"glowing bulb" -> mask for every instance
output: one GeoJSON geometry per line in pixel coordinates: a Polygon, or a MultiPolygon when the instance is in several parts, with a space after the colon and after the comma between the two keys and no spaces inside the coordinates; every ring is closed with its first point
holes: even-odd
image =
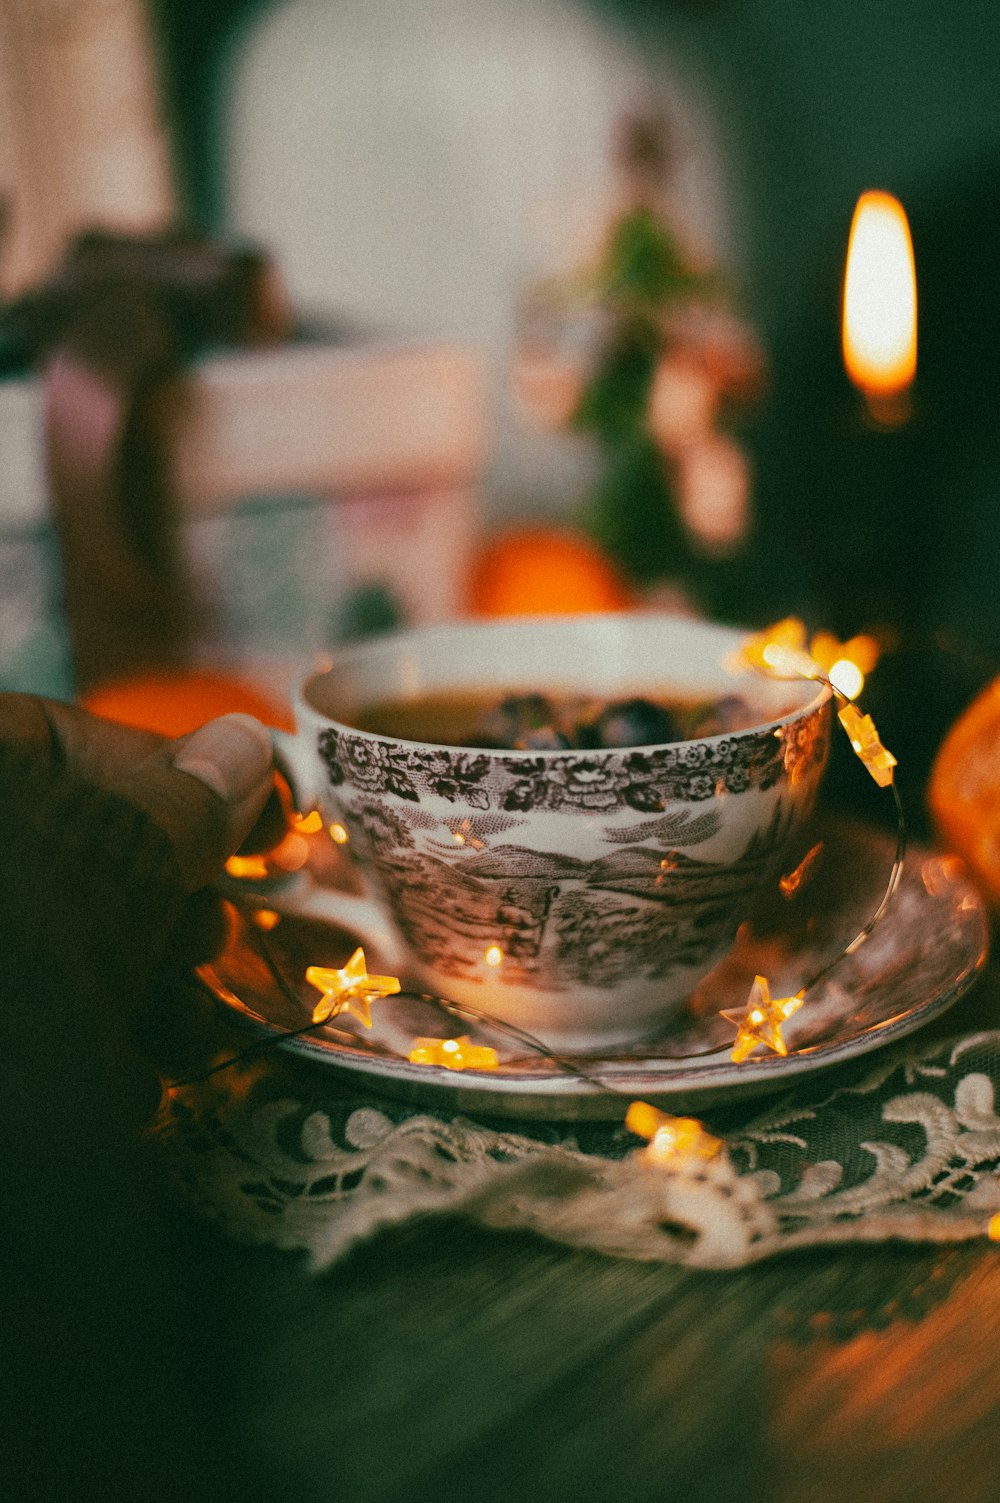
{"type": "Polygon", "coordinates": [[[729,1021],[737,1025],[738,1031],[730,1056],[735,1063],[740,1063],[760,1045],[765,1045],[781,1055],[787,1055],[788,1049],[782,1034],[782,1025],[803,1005],[804,992],[800,991],[791,996],[780,998],[772,998],[768,981],[765,977],[757,975],[753,983],[746,1011],[723,1010],[721,1015],[729,1021]]]}
{"type": "Polygon", "coordinates": [[[323,826],[322,816],[318,811],[314,810],[306,815],[297,817],[293,822],[294,828],[299,834],[305,835],[317,833],[323,826]]]}
{"type": "Polygon", "coordinates": [[[647,1159],[659,1165],[668,1164],[680,1157],[693,1156],[702,1159],[715,1158],[723,1148],[722,1141],[709,1134],[698,1119],[669,1115],[643,1101],[633,1101],[626,1112],[625,1125],[634,1135],[650,1139],[644,1153],[647,1159]]]}
{"type": "Polygon", "coordinates": [[[262,856],[246,856],[232,855],[225,863],[225,872],[234,878],[264,880],[270,876],[268,865],[262,856]]]}
{"type": "Polygon", "coordinates": [[[840,658],[830,668],[827,676],[834,687],[847,699],[855,699],[860,693],[864,685],[864,675],[858,665],[846,658],[840,658]]]}
{"type": "Polygon", "coordinates": [[[484,957],[485,963],[489,966],[494,967],[498,967],[502,964],[504,957],[504,951],[497,945],[491,945],[486,951],[484,957]]]}
{"type": "Polygon", "coordinates": [[[804,624],[796,618],[786,618],[763,631],[747,638],[732,660],[732,667],[738,671],[746,668],[768,671],[779,677],[815,677],[818,668],[806,649],[806,630],[804,624]]]}
{"type": "Polygon", "coordinates": [[[871,715],[864,715],[854,704],[847,704],[838,713],[838,718],[848,734],[853,750],[866,767],[877,784],[881,787],[889,786],[893,781],[897,759],[881,742],[871,715]]]}
{"type": "Polygon", "coordinates": [[[254,924],[261,930],[266,932],[272,930],[280,921],[280,914],[273,910],[267,909],[257,909],[252,916],[254,924]]]}
{"type": "Polygon", "coordinates": [[[472,1069],[486,1071],[496,1070],[499,1064],[498,1055],[491,1047],[473,1044],[469,1036],[462,1036],[456,1039],[442,1039],[430,1037],[416,1037],[407,1057],[410,1063],[441,1066],[453,1070],[472,1069]]]}

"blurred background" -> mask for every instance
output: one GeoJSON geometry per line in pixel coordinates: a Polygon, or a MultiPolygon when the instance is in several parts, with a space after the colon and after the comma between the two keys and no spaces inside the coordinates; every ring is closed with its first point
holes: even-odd
{"type": "Polygon", "coordinates": [[[0,283],[5,301],[0,392],[0,686],[81,695],[157,670],[235,675],[278,698],[292,663],[346,638],[405,621],[518,610],[668,608],[759,626],[790,613],[843,639],[864,631],[883,649],[869,692],[921,788],[946,729],[1000,665],[1000,436],[994,344],[1000,324],[1000,92],[995,88],[1000,12],[992,2],[746,0],[130,0],[0,0],[0,283]],[[841,306],[849,227],[860,194],[875,187],[896,195],[909,217],[918,292],[918,367],[893,411],[876,411],[843,365],[841,306]],[[180,236],[221,256],[252,248],[256,318],[196,317],[184,300],[205,273],[163,264],[180,236]],[[64,378],[82,367],[120,402],[101,464],[70,438],[76,409],[64,378]],[[104,347],[134,340],[117,299],[138,297],[169,330],[168,351],[123,363],[104,347]],[[129,657],[106,642],[159,588],[168,602],[156,641],[129,657]],[[133,239],[150,253],[139,267],[102,243],[66,268],[67,249],[83,231],[133,239]],[[109,626],[88,620],[113,573],[123,590],[109,626]],[[97,290],[105,297],[101,339],[80,328],[97,290]]]}

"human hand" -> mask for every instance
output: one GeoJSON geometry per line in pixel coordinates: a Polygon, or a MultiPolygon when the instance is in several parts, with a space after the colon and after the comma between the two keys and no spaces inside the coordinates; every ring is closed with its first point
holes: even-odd
{"type": "Polygon", "coordinates": [[[273,793],[271,741],[266,727],[249,715],[231,714],[212,721],[190,734],[172,741],[99,718],[72,705],[25,695],[0,695],[0,742],[28,747],[35,755],[83,782],[119,795],[150,816],[170,840],[185,889],[193,893],[220,873],[224,861],[254,833],[254,847],[264,850],[281,836],[281,812],[273,793]]]}
{"type": "Polygon", "coordinates": [[[277,836],[269,735],[261,723],[241,715],[226,716],[175,742],[123,728],[64,704],[0,693],[0,1101],[0,1150],[9,1215],[0,1249],[0,1282],[17,1291],[20,1315],[5,1346],[5,1415],[20,1438],[12,1473],[18,1496],[92,1496],[112,1475],[130,1497],[146,1496],[164,1475],[190,1497],[189,1470],[198,1494],[219,1447],[217,1422],[201,1427],[212,1395],[196,1386],[202,1372],[216,1369],[200,1355],[213,1310],[201,1289],[203,1269],[164,1185],[149,1129],[163,1097],[163,1079],[213,1056],[215,1013],[190,968],[221,937],[220,904],[208,885],[248,834],[264,849],[277,836]],[[37,1417],[53,1408],[53,1395],[67,1395],[51,1437],[37,1417]]]}
{"type": "Polygon", "coordinates": [[[270,737],[263,724],[246,715],[226,715],[175,741],[105,721],[67,704],[14,694],[0,696],[0,750],[26,751],[41,801],[59,788],[59,821],[40,809],[9,811],[13,822],[7,845],[18,844],[17,873],[5,872],[9,884],[16,880],[23,918],[11,927],[20,930],[27,959],[42,946],[68,957],[83,944],[100,950],[109,1004],[120,1018],[144,1019],[146,1042],[169,1072],[183,1040],[206,1011],[190,981],[192,967],[216,954],[225,937],[224,907],[210,884],[221,872],[226,858],[240,847],[266,850],[280,838],[284,820],[274,791],[270,737]],[[166,836],[170,858],[159,872],[153,913],[148,901],[135,901],[136,874],[121,838],[100,822],[97,837],[107,828],[109,837],[100,851],[74,837],[73,822],[94,791],[112,794],[148,818],[166,836]]]}

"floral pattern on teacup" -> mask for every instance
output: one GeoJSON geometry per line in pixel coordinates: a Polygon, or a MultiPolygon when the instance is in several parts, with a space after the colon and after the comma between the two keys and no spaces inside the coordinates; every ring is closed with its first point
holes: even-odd
{"type": "Polygon", "coordinates": [[[465,752],[455,755],[445,751],[436,751],[423,769],[430,791],[451,802],[462,802],[474,808],[489,809],[490,803],[488,791],[483,785],[490,769],[490,759],[486,754],[471,755],[465,752]]]}
{"type": "Polygon", "coordinates": [[[404,799],[419,801],[420,794],[408,774],[409,760],[407,755],[388,743],[367,738],[340,736],[336,758],[328,763],[331,784],[348,783],[360,790],[371,793],[391,792],[404,799]]]}
{"type": "Polygon", "coordinates": [[[608,760],[594,756],[575,759],[560,759],[550,768],[551,797],[563,806],[576,806],[588,812],[610,810],[620,803],[622,790],[620,769],[608,760]]]}
{"type": "Polygon", "coordinates": [[[347,785],[370,796],[389,793],[414,804],[429,796],[478,808],[524,813],[534,810],[607,814],[627,809],[654,815],[671,803],[701,803],[723,792],[741,793],[751,788],[770,789],[786,778],[792,786],[825,760],[830,725],[825,706],[777,728],[661,747],[527,757],[388,742],[330,726],[321,730],[317,746],[332,788],[347,785]]]}

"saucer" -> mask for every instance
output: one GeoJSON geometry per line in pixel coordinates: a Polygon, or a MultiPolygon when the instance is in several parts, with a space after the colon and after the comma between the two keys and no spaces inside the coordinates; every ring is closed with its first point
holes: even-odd
{"type": "MultiPolygon", "coordinates": [[[[544,1121],[613,1119],[623,1112],[623,1099],[644,1098],[671,1110],[696,1110],[787,1087],[801,1077],[866,1054],[910,1034],[949,1008],[969,986],[987,957],[988,926],[984,903],[957,858],[912,848],[889,908],[854,955],[845,956],[808,992],[804,1006],[784,1025],[785,1057],[761,1048],[738,1065],[729,1058],[735,1030],[719,1010],[744,1008],[755,974],[767,976],[773,995],[788,995],[827,965],[860,932],[879,904],[891,866],[895,844],[882,832],[832,817],[812,830],[808,839],[821,850],[807,865],[812,876],[790,900],[769,893],[742,927],[731,952],[705,977],[680,1014],[674,1014],[661,1035],[627,1051],[554,1056],[495,1025],[456,1016],[439,1000],[408,989],[373,1003],[371,1030],[347,1014],[304,1032],[319,994],[304,978],[307,965],[342,967],[357,939],[330,926],[286,916],[267,931],[238,903],[227,948],[199,974],[227,1015],[283,1049],[326,1067],[347,1084],[438,1110],[544,1121]],[[407,1060],[414,1038],[466,1036],[497,1050],[497,1070],[457,1070],[407,1060]]],[[[380,971],[377,954],[368,952],[369,968],[380,971]]]]}

